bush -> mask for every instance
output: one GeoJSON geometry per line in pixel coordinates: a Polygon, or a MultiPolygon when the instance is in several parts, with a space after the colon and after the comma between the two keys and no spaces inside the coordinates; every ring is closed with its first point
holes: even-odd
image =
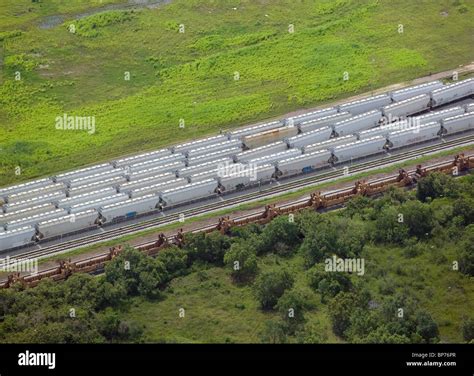
{"type": "Polygon", "coordinates": [[[260,304],[263,309],[273,309],[277,303],[279,298],[283,295],[285,291],[293,286],[294,279],[288,271],[284,270],[270,270],[260,274],[255,283],[254,288],[256,296],[260,304]]]}
{"type": "Polygon", "coordinates": [[[419,200],[423,201],[427,201],[428,198],[434,199],[440,197],[456,197],[459,195],[460,187],[458,182],[454,179],[445,174],[437,172],[434,172],[423,178],[418,181],[416,195],[419,200]]]}
{"type": "Polygon", "coordinates": [[[185,250],[173,246],[164,249],[159,252],[156,258],[159,261],[164,265],[166,272],[168,281],[174,278],[185,274],[187,270],[188,264],[188,256],[185,250]]]}
{"type": "Polygon", "coordinates": [[[198,261],[209,263],[221,266],[224,265],[224,256],[231,244],[231,239],[227,236],[223,235],[216,231],[209,234],[199,233],[194,234],[190,233],[185,236],[185,244],[184,249],[188,252],[189,262],[192,263],[198,261]]]}
{"type": "Polygon", "coordinates": [[[326,297],[332,297],[336,296],[339,292],[344,291],[349,291],[352,285],[350,280],[347,276],[342,273],[336,272],[329,272],[325,271],[324,264],[317,264],[308,271],[309,281],[310,286],[321,294],[321,300],[324,301],[326,297]]]}
{"type": "Polygon", "coordinates": [[[409,235],[418,237],[419,238],[427,237],[431,232],[435,224],[433,217],[432,211],[429,205],[421,203],[417,201],[409,201],[401,206],[401,210],[403,217],[404,222],[408,228],[409,235]]]}
{"type": "Polygon", "coordinates": [[[169,279],[165,267],[161,261],[150,257],[128,246],[122,253],[106,265],[105,270],[105,275],[106,281],[114,285],[124,286],[129,295],[143,295],[149,297],[156,297],[160,295],[160,289],[169,279]]]}
{"type": "Polygon", "coordinates": [[[111,25],[122,23],[129,21],[133,19],[134,15],[133,11],[104,11],[78,20],[71,23],[66,23],[66,26],[69,32],[72,23],[75,27],[75,34],[80,36],[87,37],[91,38],[96,37],[100,34],[100,29],[105,27],[111,25]]]}
{"type": "Polygon", "coordinates": [[[225,254],[224,259],[226,266],[230,269],[232,278],[238,282],[242,282],[250,280],[257,274],[258,270],[256,253],[252,246],[252,241],[241,241],[233,243],[229,251],[225,254]]]}
{"type": "Polygon", "coordinates": [[[376,242],[385,243],[391,243],[400,245],[403,244],[408,235],[408,228],[404,222],[399,222],[400,211],[395,207],[385,207],[380,212],[374,223],[373,237],[376,242]]]}
{"type": "Polygon", "coordinates": [[[463,338],[465,341],[470,342],[474,340],[474,318],[464,318],[463,322],[462,323],[461,330],[463,338]]]}
{"type": "Polygon", "coordinates": [[[283,294],[278,300],[276,307],[278,310],[283,320],[286,324],[286,333],[290,334],[294,334],[298,327],[305,323],[304,311],[309,308],[308,300],[308,296],[299,290],[292,289],[294,290],[286,290],[283,294]]]}
{"type": "Polygon", "coordinates": [[[459,264],[459,269],[462,273],[470,276],[474,276],[474,225],[469,225],[466,229],[464,234],[459,244],[458,256],[459,264]]]}
{"type": "Polygon", "coordinates": [[[258,251],[259,254],[270,252],[274,252],[282,256],[287,256],[291,255],[300,243],[300,231],[298,225],[293,222],[289,222],[288,216],[279,216],[266,225],[261,235],[261,244],[258,251]]]}

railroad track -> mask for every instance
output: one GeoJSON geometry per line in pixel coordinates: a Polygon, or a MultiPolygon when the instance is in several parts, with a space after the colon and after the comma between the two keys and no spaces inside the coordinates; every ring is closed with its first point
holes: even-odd
{"type": "MultiPolygon", "coordinates": [[[[317,175],[302,178],[285,184],[275,185],[259,191],[246,194],[223,201],[210,203],[194,208],[137,223],[109,230],[102,233],[90,235],[20,254],[11,258],[18,261],[34,258],[42,258],[62,253],[78,248],[116,239],[120,237],[170,224],[178,221],[183,213],[186,219],[206,213],[269,197],[327,181],[335,178],[348,176],[371,169],[384,166],[429,153],[438,152],[455,147],[474,143],[474,134],[462,137],[439,144],[427,146],[396,155],[386,156],[376,160],[359,163],[349,167],[345,174],[344,169],[328,171],[317,175]]],[[[208,226],[204,227],[194,231],[205,230],[208,226]]],[[[137,246],[147,245],[151,243],[144,243],[137,246]]]]}

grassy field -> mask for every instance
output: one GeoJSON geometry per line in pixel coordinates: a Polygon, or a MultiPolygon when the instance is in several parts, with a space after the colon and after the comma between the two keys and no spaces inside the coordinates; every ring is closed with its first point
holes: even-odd
{"type": "MultiPolygon", "coordinates": [[[[167,290],[164,299],[158,302],[153,302],[137,299],[134,306],[124,316],[126,320],[133,320],[145,326],[144,342],[187,343],[191,342],[202,343],[259,343],[267,321],[279,319],[278,312],[262,311],[255,297],[251,286],[240,286],[232,283],[228,271],[222,268],[213,267],[206,270],[195,272],[187,276],[175,279],[167,290]],[[185,318],[179,316],[179,308],[185,308],[185,318]]],[[[342,342],[332,332],[326,306],[321,304],[319,295],[308,288],[307,276],[304,272],[302,257],[297,256],[290,259],[270,255],[259,260],[260,271],[268,270],[275,266],[288,268],[295,278],[295,288],[306,293],[310,298],[310,302],[315,308],[305,314],[308,326],[317,326],[320,335],[328,342],[342,342]]]]}
{"type": "Polygon", "coordinates": [[[415,2],[407,0],[248,1],[174,0],[157,8],[136,10],[118,8],[100,13],[93,13],[105,5],[127,5],[122,1],[43,1],[39,3],[9,0],[0,12],[0,81],[0,186],[139,151],[151,149],[243,124],[273,117],[303,107],[308,107],[438,71],[449,69],[473,60],[472,40],[474,4],[470,1],[452,0],[415,2]],[[76,116],[95,116],[96,132],[91,135],[85,131],[59,130],[55,129],[55,118],[64,114],[76,116]],[[42,27],[48,20],[60,16],[61,23],[53,27],[42,27]],[[343,81],[343,72],[349,72],[349,81],[343,81]],[[185,120],[185,129],[179,128],[180,118],[185,120]],[[289,25],[294,25],[294,33],[289,33],[289,25]],[[184,33],[179,33],[180,25],[184,25],[184,33]],[[130,80],[125,79],[126,72],[130,72],[130,80]],[[397,32],[401,23],[404,33],[397,32]]]}
{"type": "MultiPolygon", "coordinates": [[[[218,267],[210,267],[173,280],[160,301],[150,301],[137,298],[131,309],[123,315],[126,320],[133,320],[145,326],[144,341],[149,342],[184,343],[194,342],[205,343],[250,343],[261,342],[266,322],[277,320],[279,316],[277,312],[261,310],[250,285],[239,286],[233,283],[229,275],[229,271],[218,267]],[[179,317],[179,308],[185,308],[185,317],[179,317]]],[[[360,283],[368,287],[375,302],[380,301],[384,296],[407,290],[416,297],[419,306],[427,310],[438,324],[441,342],[462,342],[460,323],[466,314],[474,311],[474,286],[470,278],[449,269],[450,260],[455,260],[455,244],[439,244],[432,241],[424,244],[426,251],[416,256],[408,256],[403,248],[371,245],[365,248],[362,256],[365,260],[367,273],[362,277],[352,276],[353,283],[360,283]]],[[[305,312],[306,324],[306,331],[315,331],[321,342],[338,343],[343,341],[332,333],[327,304],[321,303],[320,294],[308,287],[308,275],[301,252],[290,258],[281,257],[271,254],[259,259],[260,273],[275,266],[279,268],[286,267],[295,278],[295,289],[302,291],[308,296],[313,308],[305,312]]],[[[442,200],[437,204],[443,205],[442,200]]]]}

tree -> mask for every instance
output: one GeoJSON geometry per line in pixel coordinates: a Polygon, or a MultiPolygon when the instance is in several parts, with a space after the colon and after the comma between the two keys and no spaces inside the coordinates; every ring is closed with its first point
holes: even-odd
{"type": "Polygon", "coordinates": [[[305,323],[304,311],[309,308],[308,297],[304,293],[299,290],[291,289],[293,290],[286,290],[283,294],[278,300],[276,307],[278,310],[282,318],[286,324],[286,333],[290,334],[294,334],[298,327],[305,323]]]}
{"type": "Polygon", "coordinates": [[[233,243],[229,251],[225,254],[224,259],[226,266],[230,269],[233,280],[237,282],[245,282],[255,277],[258,271],[257,260],[255,249],[252,248],[252,240],[248,241],[238,241],[233,243]]]}
{"type": "Polygon", "coordinates": [[[416,315],[416,333],[420,335],[427,343],[431,343],[439,339],[439,332],[437,323],[433,319],[429,313],[423,310],[419,310],[416,315]]]}
{"type": "Polygon", "coordinates": [[[200,261],[221,266],[224,264],[224,256],[227,250],[230,248],[231,242],[230,238],[215,231],[208,234],[202,232],[194,234],[187,234],[185,238],[185,249],[188,253],[189,261],[191,262],[200,261]]]}
{"type": "Polygon", "coordinates": [[[348,218],[340,217],[335,217],[331,221],[335,228],[335,230],[338,235],[336,239],[336,254],[341,257],[357,257],[362,251],[367,239],[366,227],[364,223],[349,220],[348,218]]]}
{"type": "Polygon", "coordinates": [[[355,340],[352,342],[359,343],[366,343],[387,344],[409,344],[413,342],[407,336],[403,335],[390,333],[390,332],[386,325],[380,325],[374,330],[370,332],[364,337],[355,340]]]}
{"type": "Polygon", "coordinates": [[[120,285],[125,287],[129,295],[136,295],[140,294],[150,297],[156,297],[160,295],[159,289],[169,280],[167,274],[165,267],[161,261],[150,257],[128,246],[122,253],[106,265],[105,270],[105,275],[106,281],[114,285],[120,285]]]}
{"type": "Polygon", "coordinates": [[[470,342],[474,340],[474,318],[470,317],[472,318],[464,318],[461,326],[461,330],[463,338],[465,341],[470,342]]]}
{"type": "Polygon", "coordinates": [[[349,200],[343,213],[346,217],[353,218],[357,214],[363,217],[365,212],[370,209],[372,204],[372,200],[365,196],[359,195],[349,200]]]}
{"type": "Polygon", "coordinates": [[[332,326],[333,330],[336,335],[346,339],[346,331],[350,328],[351,322],[351,315],[353,311],[357,306],[357,297],[355,293],[346,292],[342,292],[337,294],[333,300],[329,304],[329,309],[332,326]]]}
{"type": "Polygon", "coordinates": [[[470,198],[466,198],[462,197],[454,201],[453,208],[453,215],[461,218],[462,225],[467,226],[474,223],[474,199],[470,198]]]}
{"type": "Polygon", "coordinates": [[[289,217],[285,216],[279,216],[266,225],[261,235],[262,242],[258,251],[259,254],[263,253],[272,252],[276,253],[282,256],[290,256],[300,243],[300,232],[297,224],[289,221],[289,217]]]}
{"type": "Polygon", "coordinates": [[[401,211],[403,215],[403,221],[407,226],[409,235],[414,236],[421,238],[428,236],[433,228],[435,224],[433,218],[433,214],[431,209],[429,205],[421,203],[418,201],[409,201],[401,206],[401,211]]]}
{"type": "Polygon", "coordinates": [[[111,309],[107,309],[104,311],[99,313],[96,317],[97,324],[96,325],[100,333],[109,341],[126,340],[130,341],[136,339],[141,336],[144,329],[140,327],[134,322],[129,322],[121,320],[119,314],[115,311],[111,309]]]}
{"type": "Polygon", "coordinates": [[[294,280],[290,273],[285,270],[282,269],[278,270],[272,270],[261,273],[257,279],[254,286],[256,296],[260,304],[263,309],[272,309],[277,304],[278,300],[286,290],[292,287],[294,280]]]}
{"type": "Polygon", "coordinates": [[[174,278],[185,274],[187,269],[188,263],[188,256],[185,250],[172,246],[164,249],[159,252],[156,258],[159,261],[164,265],[169,280],[172,280],[174,278]]]}
{"type": "Polygon", "coordinates": [[[474,225],[469,225],[466,229],[461,241],[459,243],[458,257],[459,263],[459,269],[462,273],[470,276],[474,276],[474,225]]]}
{"type": "Polygon", "coordinates": [[[325,270],[325,265],[321,263],[315,265],[308,271],[309,281],[310,286],[321,294],[321,301],[325,301],[327,297],[333,297],[342,291],[349,291],[352,285],[350,280],[347,275],[339,272],[329,272],[325,270]]]}
{"type": "Polygon", "coordinates": [[[287,343],[287,337],[285,331],[285,327],[284,323],[277,321],[271,320],[265,321],[265,327],[261,336],[261,340],[263,343],[278,344],[287,343]]]}
{"type": "Polygon", "coordinates": [[[376,242],[386,243],[403,244],[404,240],[408,237],[408,228],[404,221],[400,222],[400,214],[403,214],[397,208],[392,206],[393,207],[384,207],[380,212],[375,221],[373,231],[372,230],[373,237],[376,242]]]}
{"type": "Polygon", "coordinates": [[[295,334],[298,343],[309,344],[316,344],[325,343],[328,338],[324,327],[318,322],[308,322],[300,330],[299,328],[295,334]]]}
{"type": "Polygon", "coordinates": [[[419,200],[425,202],[429,198],[434,199],[440,197],[457,197],[459,193],[460,189],[459,183],[455,180],[448,176],[442,173],[437,172],[433,172],[418,181],[416,195],[419,200]]]}
{"type": "Polygon", "coordinates": [[[321,261],[326,257],[338,253],[338,241],[337,243],[338,234],[335,226],[327,219],[320,222],[317,227],[307,234],[306,235],[300,249],[305,258],[306,265],[309,267],[321,261]]]}

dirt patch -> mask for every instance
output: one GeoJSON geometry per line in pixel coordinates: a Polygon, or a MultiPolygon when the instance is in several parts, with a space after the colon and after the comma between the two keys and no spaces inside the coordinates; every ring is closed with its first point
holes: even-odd
{"type": "Polygon", "coordinates": [[[66,19],[72,18],[79,19],[87,17],[91,15],[106,11],[115,10],[124,10],[153,9],[163,5],[171,3],[172,0],[130,0],[124,4],[111,4],[98,8],[73,15],[56,15],[48,16],[41,20],[38,26],[41,29],[51,29],[64,23],[66,19]]]}

